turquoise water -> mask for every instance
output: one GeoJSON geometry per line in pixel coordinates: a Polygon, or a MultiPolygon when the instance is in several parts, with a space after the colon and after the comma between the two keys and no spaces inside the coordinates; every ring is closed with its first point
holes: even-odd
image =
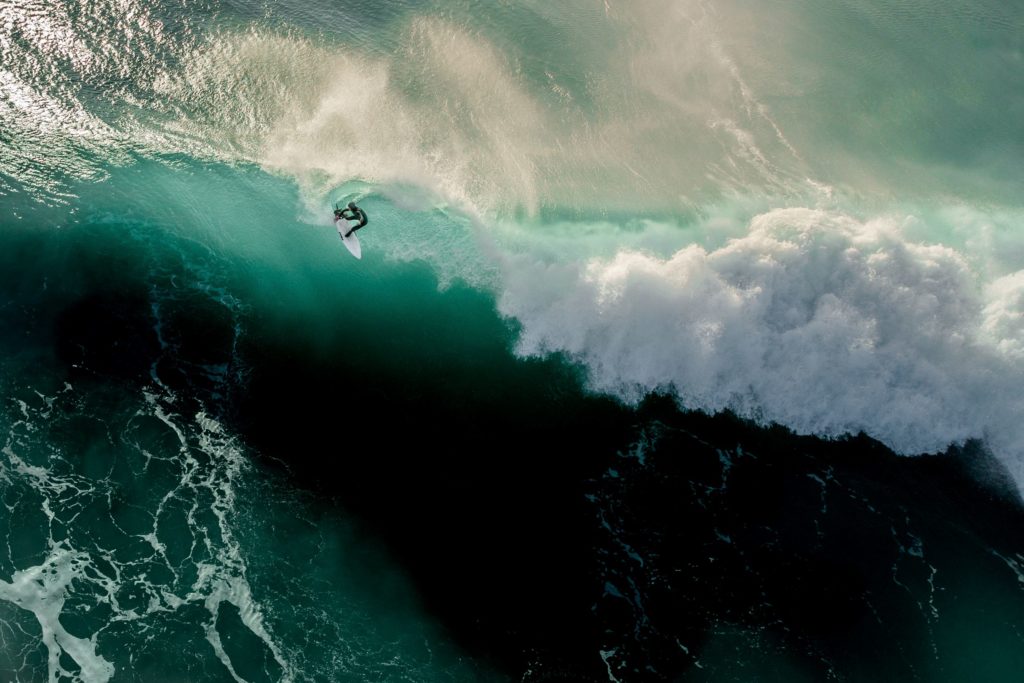
{"type": "MultiPolygon", "coordinates": [[[[809,680],[832,679],[1010,680],[1019,667],[1024,543],[1016,529],[1024,456],[1024,9],[1002,2],[642,2],[177,2],[0,0],[0,500],[0,680],[591,680],[809,680]],[[684,419],[691,410],[832,440],[860,434],[905,457],[984,443],[955,484],[865,446],[863,471],[840,458],[831,496],[865,502],[842,524],[815,505],[768,516],[782,538],[813,517],[816,531],[794,556],[840,553],[850,528],[864,522],[894,554],[825,569],[864,578],[873,617],[816,621],[791,603],[746,612],[713,601],[675,604],[655,575],[670,566],[699,586],[713,572],[674,548],[693,541],[678,533],[677,497],[717,510],[708,538],[744,538],[738,518],[755,513],[757,496],[714,498],[704,473],[673,475],[675,444],[633,471],[652,426],[684,419]],[[360,262],[343,251],[329,218],[333,203],[352,199],[369,213],[360,262]],[[547,606],[562,590],[598,621],[559,643],[558,631],[578,622],[547,606]],[[640,606],[660,595],[664,604],[703,615],[700,635],[640,606]],[[974,477],[1014,500],[972,518],[974,477]],[[593,550],[632,569],[562,564],[550,558],[593,550]],[[591,519],[584,531],[551,520],[548,540],[528,540],[547,515],[591,519]],[[606,601],[625,595],[625,576],[634,586],[628,629],[606,601]],[[881,486],[891,469],[923,485],[881,486]],[[949,516],[919,530],[950,495],[949,516]],[[429,557],[469,558],[480,543],[479,566],[429,557]],[[960,561],[948,550],[966,542],[974,554],[960,561]],[[503,622],[519,608],[535,620],[503,622]],[[651,400],[672,406],[652,418],[651,400]]],[[[694,420],[697,442],[737,456],[749,440],[776,454],[792,448],[694,420]]],[[[827,481],[828,464],[810,466],[799,482],[827,481]]],[[[745,585],[742,563],[722,583],[745,585]]]]}

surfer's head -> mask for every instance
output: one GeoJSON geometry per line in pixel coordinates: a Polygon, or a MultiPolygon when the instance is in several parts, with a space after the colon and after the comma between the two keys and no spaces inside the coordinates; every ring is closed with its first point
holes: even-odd
{"type": "Polygon", "coordinates": [[[354,202],[349,202],[347,206],[349,207],[347,208],[354,210],[357,208],[354,202]]]}

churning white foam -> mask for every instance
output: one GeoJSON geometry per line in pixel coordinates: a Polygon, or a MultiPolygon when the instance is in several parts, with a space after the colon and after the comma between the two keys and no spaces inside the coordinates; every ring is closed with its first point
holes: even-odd
{"type": "Polygon", "coordinates": [[[789,207],[754,216],[747,233],[713,249],[690,245],[665,258],[626,249],[609,258],[553,263],[522,255],[507,259],[499,309],[523,323],[517,351],[525,355],[562,351],[586,365],[592,387],[633,402],[654,391],[672,392],[684,408],[713,412],[728,410],[759,421],[779,423],[800,432],[834,436],[862,431],[902,453],[933,452],[970,438],[985,438],[1019,481],[1024,481],[1024,431],[1020,419],[1024,405],[1021,336],[1024,312],[1024,270],[1008,274],[985,285],[966,257],[950,247],[906,240],[901,219],[880,218],[864,222],[834,211],[789,207]]]}

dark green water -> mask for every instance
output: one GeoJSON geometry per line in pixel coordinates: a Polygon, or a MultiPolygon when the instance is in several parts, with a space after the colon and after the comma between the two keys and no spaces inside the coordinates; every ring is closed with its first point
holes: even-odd
{"type": "Polygon", "coordinates": [[[1024,14],[1005,3],[700,3],[498,3],[0,2],[0,680],[278,681],[1015,680],[1024,664],[1024,529],[1019,490],[1024,476],[1024,240],[1024,149],[1024,14]],[[330,220],[331,204],[355,199],[370,217],[359,262],[342,249],[330,220]]]}
{"type": "MultiPolygon", "coordinates": [[[[50,231],[38,231],[38,210],[25,207],[27,228],[5,233],[5,300],[21,302],[6,320],[4,372],[6,448],[4,469],[5,545],[4,671],[26,680],[52,675],[146,680],[295,679],[364,680],[386,674],[396,680],[488,678],[461,660],[441,628],[424,617],[409,583],[377,541],[362,534],[334,508],[302,493],[283,476],[266,471],[243,442],[226,428],[223,414],[250,371],[237,347],[255,318],[300,315],[315,346],[336,348],[342,333],[350,341],[371,341],[358,332],[360,307],[345,307],[353,292],[394,285],[422,300],[433,291],[422,273],[364,278],[330,271],[336,238],[312,254],[301,278],[276,278],[258,254],[232,261],[210,246],[168,233],[189,211],[170,199],[183,193],[223,208],[225,216],[252,203],[260,189],[294,201],[294,192],[275,180],[219,168],[200,168],[201,182],[143,166],[112,177],[99,197],[84,191],[74,217],[50,231]],[[310,301],[339,302],[327,320],[299,310],[310,301]],[[144,197],[132,197],[140,177],[155,181],[156,190],[144,197]],[[208,189],[210,177],[219,175],[231,188],[226,195],[208,189]],[[134,218],[150,204],[166,208],[134,218]]],[[[273,218],[251,211],[247,227],[268,230],[273,218]]],[[[392,317],[412,306],[403,298],[390,304],[392,317]]],[[[324,236],[283,220],[312,241],[324,236]]],[[[301,426],[283,421],[280,430],[301,433],[301,426]]],[[[296,335],[291,327],[279,330],[285,342],[296,335]]]]}

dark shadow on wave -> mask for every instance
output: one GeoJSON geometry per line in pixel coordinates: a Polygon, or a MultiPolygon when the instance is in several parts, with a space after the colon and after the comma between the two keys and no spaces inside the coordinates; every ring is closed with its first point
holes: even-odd
{"type": "Polygon", "coordinates": [[[32,303],[2,313],[51,349],[72,383],[122,384],[128,392],[148,385],[153,371],[185,399],[217,406],[255,456],[347,510],[400,560],[429,608],[468,651],[520,680],[539,681],[618,680],[769,680],[878,677],[957,680],[973,667],[991,681],[1022,665],[1012,628],[1024,632],[1022,596],[1008,563],[1024,555],[1024,524],[1019,495],[1006,473],[977,442],[942,455],[902,459],[865,436],[830,442],[752,425],[728,415],[683,414],[668,397],[652,397],[635,411],[583,391],[579,371],[561,359],[518,361],[508,351],[511,333],[487,297],[460,287],[441,294],[425,269],[404,274],[402,305],[382,282],[376,305],[394,307],[395,315],[359,316],[324,305],[313,320],[282,308],[240,312],[199,294],[181,294],[154,268],[129,265],[88,247],[56,262],[75,275],[75,284],[27,297],[15,277],[4,277],[4,295],[32,303]],[[963,607],[971,618],[1001,634],[957,652],[935,636],[947,623],[929,616],[933,602],[941,615],[963,607]],[[980,596],[963,593],[979,577],[994,588],[980,596]]]}
{"type": "MultiPolygon", "coordinates": [[[[510,330],[495,317],[490,299],[462,288],[438,295],[428,273],[404,294],[418,300],[416,326],[384,316],[311,322],[266,317],[242,351],[253,372],[235,413],[238,427],[258,453],[280,459],[297,482],[337,501],[385,541],[415,582],[426,604],[469,651],[526,680],[678,680],[787,680],[794,672],[809,678],[926,675],[935,680],[957,680],[966,671],[954,650],[935,660],[935,625],[922,607],[948,599],[924,573],[931,562],[953,584],[980,572],[1009,600],[1024,606],[1014,575],[994,551],[1011,558],[1024,549],[1024,518],[1017,493],[1007,476],[981,484],[971,473],[1002,469],[976,442],[936,456],[900,457],[866,436],[833,441],[797,436],[782,428],[763,429],[729,415],[682,414],[669,397],[652,397],[636,410],[584,392],[579,371],[563,359],[518,361],[509,354],[510,330]]],[[[993,624],[992,603],[979,600],[970,613],[993,624]]],[[[1012,636],[997,646],[1012,652],[1012,636]]]]}

